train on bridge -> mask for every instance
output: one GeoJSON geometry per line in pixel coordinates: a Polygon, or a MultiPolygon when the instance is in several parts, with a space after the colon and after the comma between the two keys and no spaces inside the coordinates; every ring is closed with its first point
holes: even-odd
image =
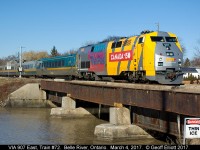
{"type": "MultiPolygon", "coordinates": [[[[29,76],[48,78],[63,78],[74,79],[97,80],[116,80],[118,79],[123,80],[127,80],[130,82],[156,82],[160,84],[181,84],[183,79],[183,74],[181,68],[183,60],[183,55],[181,47],[176,35],[172,33],[168,32],[163,32],[159,31],[155,32],[151,31],[143,31],[140,35],[136,36],[126,37],[108,41],[105,41],[79,48],[78,52],[76,54],[72,54],[65,56],[60,56],[49,58],[43,58],[39,60],[35,61],[23,62],[22,65],[21,75],[24,77],[31,77],[29,76]]],[[[14,63],[8,70],[7,66],[0,66],[0,76],[19,76],[19,63],[14,63]]]]}

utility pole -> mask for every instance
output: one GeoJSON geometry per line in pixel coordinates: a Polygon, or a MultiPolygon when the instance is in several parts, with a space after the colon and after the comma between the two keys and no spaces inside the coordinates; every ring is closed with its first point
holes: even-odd
{"type": "Polygon", "coordinates": [[[20,61],[19,74],[20,72],[19,78],[21,78],[22,70],[22,48],[26,48],[21,46],[20,49],[20,61]]]}
{"type": "Polygon", "coordinates": [[[159,23],[160,22],[156,23],[157,27],[157,31],[159,32],[159,23]]]}

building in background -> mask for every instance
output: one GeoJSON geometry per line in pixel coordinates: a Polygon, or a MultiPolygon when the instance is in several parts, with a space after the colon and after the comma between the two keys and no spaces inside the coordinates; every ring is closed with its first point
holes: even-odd
{"type": "Polygon", "coordinates": [[[194,68],[196,67],[192,68],[182,68],[182,72],[184,73],[183,77],[186,78],[190,77],[191,76],[196,77],[194,78],[199,78],[200,76],[200,68],[194,68]]]}

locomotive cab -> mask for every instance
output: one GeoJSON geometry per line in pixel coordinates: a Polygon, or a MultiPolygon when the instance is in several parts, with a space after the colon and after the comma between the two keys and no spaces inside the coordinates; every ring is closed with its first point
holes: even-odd
{"type": "Polygon", "coordinates": [[[160,83],[163,84],[179,84],[182,82],[183,76],[182,72],[181,71],[181,65],[183,57],[182,50],[177,38],[175,34],[164,32],[157,32],[157,34],[155,37],[154,35],[152,36],[150,35],[151,42],[155,44],[155,64],[154,62],[155,68],[155,80],[160,83]]]}

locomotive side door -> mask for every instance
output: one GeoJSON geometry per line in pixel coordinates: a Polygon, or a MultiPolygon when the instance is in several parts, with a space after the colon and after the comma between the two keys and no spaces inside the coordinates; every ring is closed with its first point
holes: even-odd
{"type": "Polygon", "coordinates": [[[78,52],[77,57],[77,64],[76,62],[77,66],[76,65],[78,72],[79,73],[80,73],[81,65],[81,56],[78,52]]]}
{"type": "Polygon", "coordinates": [[[142,71],[143,69],[143,51],[145,39],[145,36],[141,36],[140,38],[139,36],[137,47],[137,51],[136,58],[137,66],[136,67],[137,71],[142,71]]]}

